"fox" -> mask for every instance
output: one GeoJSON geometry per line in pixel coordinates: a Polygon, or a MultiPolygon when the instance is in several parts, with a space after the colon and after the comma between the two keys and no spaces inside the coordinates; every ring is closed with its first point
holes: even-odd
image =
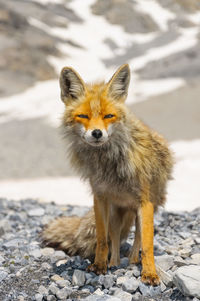
{"type": "Polygon", "coordinates": [[[153,242],[154,236],[154,214],[160,206],[164,206],[166,199],[168,180],[172,179],[173,156],[165,139],[159,134],[146,125],[133,114],[125,104],[128,93],[131,72],[128,64],[124,64],[118,69],[107,83],[101,82],[87,85],[72,67],[64,67],[60,74],[61,99],[65,105],[65,109],[62,120],[62,127],[68,155],[72,165],[78,172],[83,179],[89,181],[93,197],[93,207],[84,217],[60,217],[47,224],[42,234],[43,240],[46,244],[63,250],[70,255],[79,255],[85,258],[94,258],[94,262],[89,266],[87,270],[100,274],[105,274],[108,267],[118,266],[120,262],[120,244],[128,237],[131,227],[135,224],[135,237],[133,245],[130,249],[129,260],[130,265],[140,263],[140,249],[142,266],[141,281],[152,286],[159,285],[160,280],[155,267],[153,242]]]}

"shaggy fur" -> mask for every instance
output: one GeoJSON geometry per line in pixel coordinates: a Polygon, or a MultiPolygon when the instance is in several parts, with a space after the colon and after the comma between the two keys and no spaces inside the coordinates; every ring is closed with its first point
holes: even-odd
{"type": "MultiPolygon", "coordinates": [[[[126,238],[141,205],[142,195],[144,188],[148,182],[150,193],[150,200],[153,204],[154,210],[165,202],[167,180],[171,179],[173,160],[167,144],[163,138],[140,121],[125,107],[124,103],[127,93],[130,76],[128,66],[124,65],[115,74],[107,84],[102,83],[93,85],[86,85],[75,71],[70,68],[64,68],[61,73],[60,82],[62,99],[66,105],[63,121],[63,131],[68,153],[73,167],[77,169],[82,178],[89,180],[94,196],[98,199],[110,204],[109,240],[112,235],[112,211],[114,219],[118,218],[119,222],[120,240],[126,238]],[[103,126],[108,134],[108,140],[99,146],[92,146],[83,139],[82,128],[86,130],[95,128],[91,123],[93,119],[101,125],[96,128],[103,126]],[[111,112],[114,117],[108,120],[104,117],[111,112]],[[76,117],[84,114],[85,118],[76,117]]],[[[72,255],[79,254],[84,257],[94,255],[96,242],[94,210],[91,210],[87,215],[80,219],[76,217],[62,217],[49,224],[43,232],[43,238],[50,245],[55,245],[72,255]]],[[[136,248],[139,250],[139,242],[136,248]]]]}

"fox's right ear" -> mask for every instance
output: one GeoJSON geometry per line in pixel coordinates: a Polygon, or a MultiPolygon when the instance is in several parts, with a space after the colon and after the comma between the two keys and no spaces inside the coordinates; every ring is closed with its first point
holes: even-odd
{"type": "Polygon", "coordinates": [[[82,96],[84,95],[86,89],[83,81],[77,72],[70,67],[64,67],[61,72],[60,77],[60,78],[61,98],[63,102],[65,102],[70,99],[77,99],[82,96]]]}

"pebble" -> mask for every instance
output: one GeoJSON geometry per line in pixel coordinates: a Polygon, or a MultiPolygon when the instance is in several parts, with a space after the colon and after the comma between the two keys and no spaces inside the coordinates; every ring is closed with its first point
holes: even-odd
{"type": "Polygon", "coordinates": [[[67,256],[65,252],[61,251],[55,251],[51,256],[50,258],[52,263],[56,263],[58,261],[66,258],[67,256]]]}
{"type": "Polygon", "coordinates": [[[52,276],[51,279],[56,282],[59,281],[64,280],[64,278],[59,276],[59,275],[56,274],[52,276]]]}
{"type": "Polygon", "coordinates": [[[187,296],[191,296],[195,297],[200,298],[200,266],[192,265],[190,266],[184,266],[179,268],[174,275],[174,276],[173,280],[175,284],[182,293],[187,296]]]}
{"type": "Polygon", "coordinates": [[[31,217],[40,217],[44,215],[45,211],[43,208],[37,208],[33,209],[29,211],[28,212],[28,216],[31,217]]]}
{"type": "Polygon", "coordinates": [[[0,271],[0,282],[4,280],[4,278],[5,280],[8,275],[8,273],[4,271],[0,271]]]}
{"type": "Polygon", "coordinates": [[[48,257],[52,256],[55,252],[56,251],[52,248],[48,247],[44,248],[41,248],[40,251],[43,256],[48,257]]]}
{"type": "Polygon", "coordinates": [[[72,278],[72,284],[75,285],[79,286],[79,287],[84,285],[85,283],[85,272],[84,272],[80,270],[74,270],[74,272],[72,278]]]}
{"type": "Polygon", "coordinates": [[[123,290],[127,292],[132,293],[136,291],[139,285],[139,281],[132,277],[131,278],[125,281],[122,285],[123,290]]]}
{"type": "Polygon", "coordinates": [[[174,262],[174,257],[169,255],[164,255],[160,256],[155,256],[155,261],[156,265],[158,265],[162,270],[166,271],[168,270],[173,266],[174,262]]]}
{"type": "Polygon", "coordinates": [[[56,297],[59,299],[63,300],[67,298],[69,295],[70,297],[71,291],[72,293],[71,289],[67,288],[63,288],[63,289],[58,290],[56,294],[56,297]]]}
{"type": "Polygon", "coordinates": [[[44,295],[42,296],[47,296],[48,295],[48,291],[47,288],[44,287],[46,286],[40,285],[38,289],[39,294],[44,295]]]}
{"type": "Polygon", "coordinates": [[[123,291],[119,290],[121,291],[116,291],[114,295],[114,296],[118,298],[122,301],[132,301],[132,295],[130,293],[123,291]]]}
{"type": "Polygon", "coordinates": [[[43,299],[43,295],[41,294],[35,294],[35,300],[38,301],[42,301],[43,299]]]}
{"type": "MultiPolygon", "coordinates": [[[[127,252],[132,244],[134,235],[132,231],[127,241],[120,250],[121,254],[121,262],[120,266],[113,269],[108,269],[107,274],[98,276],[94,273],[90,273],[86,272],[86,268],[90,263],[89,259],[85,260],[78,256],[72,256],[70,257],[63,252],[47,247],[41,247],[39,240],[39,234],[43,226],[42,220],[45,215],[52,219],[62,213],[61,207],[51,204],[39,204],[36,200],[21,201],[17,202],[11,201],[6,201],[6,205],[0,200],[0,208],[4,208],[0,213],[0,221],[4,220],[4,225],[6,225],[5,220],[9,220],[9,231],[4,231],[0,238],[0,291],[4,293],[2,299],[7,301],[6,296],[9,296],[10,300],[24,301],[28,298],[35,301],[40,300],[44,301],[71,300],[99,300],[97,301],[110,300],[116,301],[123,300],[127,301],[152,300],[163,300],[200,301],[197,293],[189,296],[188,291],[184,290],[180,284],[176,283],[179,273],[179,268],[189,267],[191,273],[193,267],[198,268],[200,264],[199,239],[198,241],[199,229],[200,231],[198,222],[190,223],[199,219],[198,215],[200,211],[191,213],[180,213],[173,214],[163,210],[161,211],[156,228],[155,240],[157,247],[155,247],[155,257],[156,267],[161,280],[161,285],[157,287],[151,287],[141,283],[141,264],[136,265],[128,263],[127,252]],[[34,216],[34,218],[27,218],[29,212],[38,208],[44,210],[44,216],[34,216]],[[32,286],[34,291],[29,290],[32,286]]],[[[66,215],[73,211],[73,206],[69,206],[69,210],[63,211],[66,215]]],[[[185,286],[188,288],[188,277],[185,286]]],[[[83,213],[89,209],[85,207],[83,213]]],[[[195,281],[191,275],[189,279],[195,281]]],[[[81,215],[81,207],[79,211],[81,215]]]]}
{"type": "Polygon", "coordinates": [[[140,282],[139,285],[140,292],[141,292],[144,297],[153,297],[161,295],[161,287],[159,286],[155,286],[155,287],[147,285],[143,284],[145,283],[140,282]]]}

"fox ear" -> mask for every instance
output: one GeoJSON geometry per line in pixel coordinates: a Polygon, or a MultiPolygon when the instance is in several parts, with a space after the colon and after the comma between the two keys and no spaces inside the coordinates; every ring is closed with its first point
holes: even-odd
{"type": "Polygon", "coordinates": [[[119,99],[123,100],[127,97],[129,84],[130,80],[130,71],[129,66],[128,64],[124,64],[116,71],[108,83],[108,95],[113,98],[119,100],[119,99]]]}
{"type": "Polygon", "coordinates": [[[83,81],[77,72],[70,67],[64,67],[61,72],[60,77],[61,98],[62,99],[64,103],[65,102],[69,99],[76,99],[84,95],[85,91],[85,85],[83,81]]]}

